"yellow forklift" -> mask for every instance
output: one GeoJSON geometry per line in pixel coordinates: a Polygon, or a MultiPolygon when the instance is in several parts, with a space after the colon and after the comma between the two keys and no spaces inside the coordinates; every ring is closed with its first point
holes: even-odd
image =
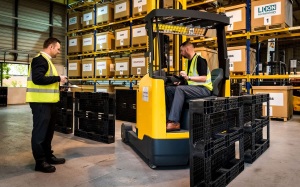
{"type": "Polygon", "coordinates": [[[137,122],[135,128],[130,124],[123,123],[121,127],[121,133],[122,141],[130,145],[144,160],[151,168],[170,166],[181,166],[188,165],[189,161],[189,134],[188,125],[179,131],[166,132],[166,115],[165,92],[165,77],[161,70],[165,68],[164,60],[165,44],[163,38],[165,38],[164,34],[175,34],[178,41],[173,47],[173,54],[179,56],[179,52],[176,54],[176,48],[179,50],[183,35],[192,36],[204,36],[209,29],[216,29],[217,37],[218,50],[219,68],[223,69],[222,73],[223,78],[222,82],[223,90],[222,96],[229,96],[230,91],[229,72],[229,64],[227,56],[227,48],[225,30],[225,26],[229,25],[229,18],[222,14],[218,14],[193,10],[163,9],[154,9],[145,17],[146,27],[149,40],[149,48],[146,54],[149,60],[148,66],[150,71],[140,80],[137,92],[137,122]]]}

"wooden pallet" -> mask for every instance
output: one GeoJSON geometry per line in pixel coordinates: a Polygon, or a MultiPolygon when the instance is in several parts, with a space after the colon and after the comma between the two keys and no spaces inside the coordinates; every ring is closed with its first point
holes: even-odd
{"type": "Polygon", "coordinates": [[[245,71],[230,71],[230,75],[247,75],[247,72],[245,71]]]}
{"type": "Polygon", "coordinates": [[[81,79],[83,77],[79,76],[70,76],[67,78],[72,79],[81,79]]]}
{"type": "Polygon", "coordinates": [[[89,78],[95,78],[92,76],[82,76],[82,78],[88,79],[89,78]]]}
{"type": "Polygon", "coordinates": [[[226,34],[227,35],[242,34],[245,34],[246,32],[246,31],[244,28],[243,30],[239,30],[227,31],[226,34]]]}
{"type": "Polygon", "coordinates": [[[128,78],[131,76],[127,75],[115,75],[116,80],[117,79],[128,78]]]}
{"type": "Polygon", "coordinates": [[[111,50],[115,50],[113,49],[99,49],[95,51],[98,52],[109,52],[111,50]]]}
{"type": "Polygon", "coordinates": [[[139,12],[134,14],[133,17],[136,17],[144,15],[148,14],[147,13],[147,11],[142,11],[144,12],[139,12]]]}
{"type": "Polygon", "coordinates": [[[132,75],[132,78],[143,78],[145,76],[143,75],[132,75]]]}
{"type": "Polygon", "coordinates": [[[77,55],[81,54],[81,52],[69,52],[68,55],[77,55]]]}
{"type": "Polygon", "coordinates": [[[68,29],[68,32],[76,31],[82,29],[80,28],[71,28],[73,29],[68,29]]]}
{"type": "Polygon", "coordinates": [[[290,117],[277,117],[271,116],[270,119],[273,120],[278,120],[286,122],[292,118],[292,115],[288,116],[290,117]]]}
{"type": "Polygon", "coordinates": [[[129,16],[126,16],[122,17],[113,19],[116,21],[120,21],[129,19],[129,16]]]}
{"type": "Polygon", "coordinates": [[[96,78],[104,78],[107,79],[112,77],[106,75],[102,75],[100,76],[96,76],[96,78]]]}
{"type": "Polygon", "coordinates": [[[96,23],[96,25],[100,26],[101,25],[112,23],[114,21],[106,20],[108,21],[104,21],[96,23]]]}
{"type": "Polygon", "coordinates": [[[286,28],[289,26],[285,23],[280,23],[282,24],[277,24],[271,25],[261,26],[252,28],[252,32],[256,32],[263,31],[271,30],[280,29],[286,28]]]}
{"type": "Polygon", "coordinates": [[[89,54],[95,52],[92,50],[88,50],[90,51],[82,51],[83,54],[89,54]]]}
{"type": "Polygon", "coordinates": [[[147,43],[142,43],[140,44],[132,44],[133,47],[147,47],[147,43]]]}
{"type": "Polygon", "coordinates": [[[94,24],[90,25],[81,26],[84,28],[90,28],[94,26],[94,24]]]}
{"type": "Polygon", "coordinates": [[[116,49],[129,49],[131,47],[129,46],[120,46],[116,47],[116,49]]]}

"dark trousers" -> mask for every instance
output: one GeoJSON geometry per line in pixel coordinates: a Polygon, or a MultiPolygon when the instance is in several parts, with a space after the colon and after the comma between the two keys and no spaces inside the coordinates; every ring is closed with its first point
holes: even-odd
{"type": "Polygon", "coordinates": [[[166,89],[166,104],[167,116],[167,120],[175,121],[176,122],[180,122],[180,119],[183,106],[185,100],[190,99],[200,98],[207,97],[211,96],[211,91],[209,91],[206,87],[200,86],[184,85],[180,85],[178,86],[167,86],[166,89]]]}
{"type": "Polygon", "coordinates": [[[53,138],[56,119],[56,103],[30,103],[30,106],[32,110],[33,118],[33,126],[31,143],[32,147],[33,156],[37,163],[45,161],[47,157],[48,158],[51,157],[53,152],[51,149],[51,143],[53,138]]]}

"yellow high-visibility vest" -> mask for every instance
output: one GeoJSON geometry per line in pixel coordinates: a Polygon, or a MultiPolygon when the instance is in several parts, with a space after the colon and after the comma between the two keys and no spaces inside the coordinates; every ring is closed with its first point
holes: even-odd
{"type": "MultiPolygon", "coordinates": [[[[26,98],[26,102],[48,103],[55,103],[59,101],[59,82],[54,83],[47,85],[37,85],[33,83],[32,78],[31,64],[30,64],[28,72],[27,85],[26,98]]],[[[48,63],[48,70],[45,75],[46,76],[58,76],[57,70],[49,58],[45,55],[41,53],[36,56],[42,55],[47,61],[48,63]]]]}
{"type": "MultiPolygon", "coordinates": [[[[204,82],[198,82],[192,81],[188,81],[188,85],[198,85],[205,86],[208,90],[212,91],[213,89],[212,83],[211,80],[211,75],[208,65],[207,66],[207,70],[206,81],[204,82]]],[[[195,55],[192,60],[189,71],[187,74],[189,76],[199,76],[197,69],[197,62],[196,64],[198,57],[198,55],[195,55]]],[[[187,73],[188,69],[188,61],[186,61],[187,65],[186,63],[185,70],[187,73]]]]}

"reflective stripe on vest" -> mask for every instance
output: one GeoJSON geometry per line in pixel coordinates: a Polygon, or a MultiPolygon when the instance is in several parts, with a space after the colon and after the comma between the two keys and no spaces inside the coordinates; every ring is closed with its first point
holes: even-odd
{"type": "MultiPolygon", "coordinates": [[[[47,85],[37,85],[33,83],[32,78],[31,64],[30,63],[27,81],[26,101],[26,102],[30,102],[49,103],[55,103],[59,101],[59,82],[54,83],[47,85]]],[[[48,64],[48,70],[45,75],[46,77],[49,76],[58,76],[58,74],[55,67],[49,58],[45,55],[41,53],[36,56],[37,58],[40,54],[41,55],[47,60],[48,64]]]]}
{"type": "MultiPolygon", "coordinates": [[[[204,82],[198,82],[192,81],[188,81],[188,85],[198,85],[205,86],[208,90],[212,91],[213,89],[211,79],[211,75],[208,65],[207,66],[207,70],[206,81],[204,82]]],[[[195,55],[193,58],[191,63],[190,66],[188,74],[188,76],[199,76],[197,69],[197,62],[196,64],[198,57],[198,55],[195,55]]],[[[187,60],[187,66],[186,64],[185,68],[186,73],[188,69],[188,62],[187,60]]]]}

